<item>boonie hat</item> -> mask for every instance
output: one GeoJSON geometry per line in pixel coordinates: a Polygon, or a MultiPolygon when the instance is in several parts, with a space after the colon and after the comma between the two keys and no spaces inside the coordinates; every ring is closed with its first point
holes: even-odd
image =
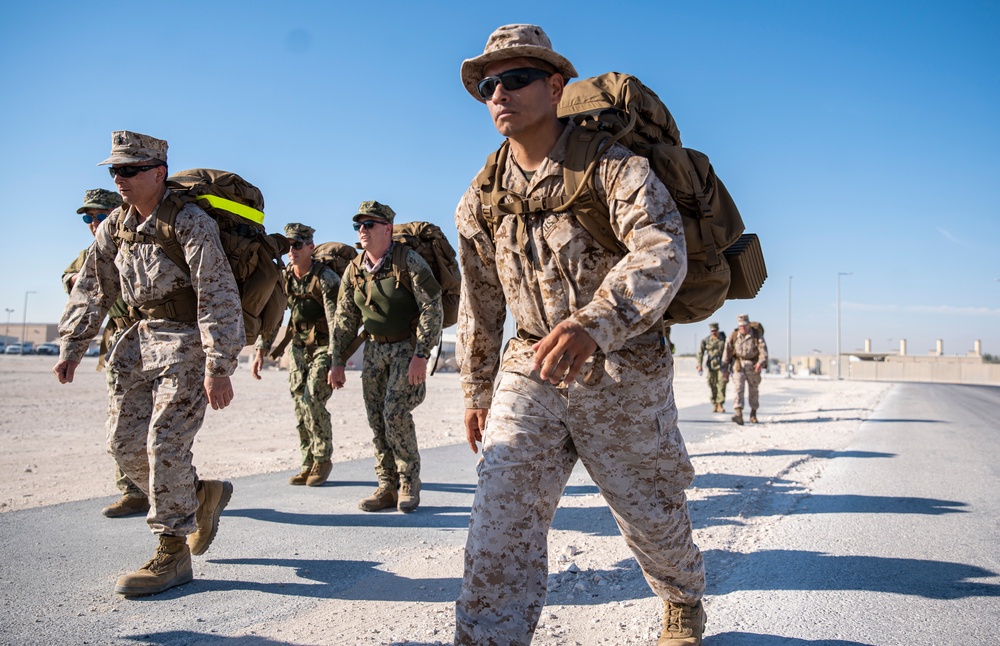
{"type": "Polygon", "coordinates": [[[393,223],[396,213],[388,206],[375,201],[371,201],[363,201],[359,207],[358,213],[352,217],[355,222],[365,217],[374,217],[393,223]]]}
{"type": "Polygon", "coordinates": [[[77,214],[83,214],[86,210],[91,209],[112,210],[122,205],[123,201],[122,197],[116,192],[100,188],[87,190],[85,194],[83,205],[77,209],[77,214]]]}
{"type": "Polygon", "coordinates": [[[749,316],[746,314],[742,314],[737,316],[737,322],[738,326],[746,325],[750,324],[749,316]]]}
{"type": "Polygon", "coordinates": [[[523,57],[539,59],[552,65],[566,79],[578,77],[578,73],[570,61],[554,51],[550,40],[541,27],[528,24],[513,24],[500,27],[490,35],[482,55],[463,61],[461,68],[461,76],[463,84],[467,90],[474,98],[483,103],[487,102],[478,94],[477,85],[485,77],[484,68],[497,61],[523,57]]]}
{"type": "Polygon", "coordinates": [[[312,244],[313,240],[313,234],[315,233],[315,229],[306,225],[298,223],[290,223],[285,226],[284,231],[287,238],[307,244],[312,244]]]}
{"type": "Polygon", "coordinates": [[[123,130],[112,132],[112,147],[111,156],[97,165],[132,164],[138,164],[144,162],[153,161],[165,164],[167,160],[167,149],[168,145],[166,141],[146,135],[123,130]]]}

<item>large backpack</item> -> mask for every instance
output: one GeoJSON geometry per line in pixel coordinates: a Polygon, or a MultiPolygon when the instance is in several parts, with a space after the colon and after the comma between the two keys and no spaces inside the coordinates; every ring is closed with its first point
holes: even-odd
{"type": "Polygon", "coordinates": [[[325,242],[315,246],[312,256],[313,261],[326,265],[335,271],[342,278],[350,262],[356,258],[358,254],[357,248],[352,245],[339,242],[325,242]]]}
{"type": "MultiPolygon", "coordinates": [[[[181,246],[177,241],[174,226],[177,214],[186,204],[194,202],[218,223],[223,251],[227,254],[241,298],[246,344],[253,344],[259,334],[268,338],[280,327],[287,303],[282,272],[284,265],[280,257],[289,249],[287,239],[279,234],[268,235],[264,228],[264,198],[258,189],[235,173],[208,169],[191,169],[174,174],[167,179],[167,186],[172,191],[157,212],[157,226],[155,236],[126,231],[120,218],[114,236],[117,243],[157,244],[170,259],[180,267],[189,271],[181,246]]],[[[147,303],[133,313],[135,318],[142,317],[165,318],[182,321],[194,321],[197,317],[197,297],[192,289],[184,288],[155,303],[147,303]]]]}
{"type": "Polygon", "coordinates": [[[689,323],[705,320],[729,298],[754,298],[767,276],[757,235],[746,233],[738,209],[704,153],[681,147],[680,133],[672,116],[657,95],[632,76],[610,73],[566,85],[557,116],[571,118],[577,125],[569,141],[564,168],[566,196],[534,204],[499,189],[509,145],[507,141],[488,158],[486,166],[477,180],[484,207],[484,216],[494,237],[504,215],[550,210],[556,212],[571,211],[581,225],[605,248],[624,254],[628,248],[612,233],[608,205],[597,198],[592,179],[602,155],[615,143],[620,143],[635,153],[649,159],[652,170],[668,188],[680,211],[686,239],[688,273],[663,317],[669,323],[689,323]]]}

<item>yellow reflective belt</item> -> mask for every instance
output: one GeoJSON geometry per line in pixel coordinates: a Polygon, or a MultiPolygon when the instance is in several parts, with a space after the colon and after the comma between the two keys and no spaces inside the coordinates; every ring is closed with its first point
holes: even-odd
{"type": "Polygon", "coordinates": [[[197,196],[199,200],[204,199],[213,207],[220,208],[257,223],[263,225],[264,221],[264,213],[258,210],[231,200],[217,196],[208,194],[197,196]]]}

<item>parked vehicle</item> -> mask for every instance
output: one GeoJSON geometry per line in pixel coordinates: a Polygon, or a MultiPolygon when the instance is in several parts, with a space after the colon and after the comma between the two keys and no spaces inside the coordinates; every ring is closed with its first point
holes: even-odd
{"type": "Polygon", "coordinates": [[[60,351],[59,345],[52,343],[43,343],[35,348],[35,354],[41,355],[45,355],[54,356],[58,355],[60,351]]]}
{"type": "Polygon", "coordinates": [[[22,354],[27,355],[34,354],[34,349],[30,346],[25,347],[22,353],[22,348],[21,344],[12,344],[7,346],[3,353],[13,355],[20,355],[22,354]]]}

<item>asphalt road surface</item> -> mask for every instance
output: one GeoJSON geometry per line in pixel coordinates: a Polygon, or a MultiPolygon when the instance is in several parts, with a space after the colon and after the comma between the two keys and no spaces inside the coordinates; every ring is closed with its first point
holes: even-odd
{"type": "MultiPolygon", "coordinates": [[[[707,567],[725,560],[730,572],[714,581],[708,646],[1000,645],[1000,433],[995,422],[1000,404],[1000,387],[904,384],[895,386],[855,438],[810,487],[812,495],[776,512],[763,544],[750,554],[705,554],[707,567]]],[[[194,557],[195,582],[163,594],[122,604],[111,593],[117,575],[149,558],[153,544],[142,517],[110,522],[94,512],[103,501],[84,501],[0,514],[0,644],[277,644],[269,639],[221,637],[245,633],[247,625],[290,618],[326,599],[411,599],[416,586],[425,601],[455,600],[460,582],[454,577],[414,580],[393,573],[379,554],[404,559],[399,544],[463,545],[476,476],[467,445],[422,451],[426,501],[416,515],[341,513],[374,488],[371,459],[338,464],[322,498],[331,509],[317,508],[315,491],[285,485],[286,473],[235,479],[235,495],[224,515],[220,537],[204,557],[194,557]]],[[[714,423],[706,405],[681,410],[686,434],[710,439],[713,433],[733,432],[733,425],[714,423]]],[[[569,486],[587,486],[587,476],[575,472],[569,486]]]]}

